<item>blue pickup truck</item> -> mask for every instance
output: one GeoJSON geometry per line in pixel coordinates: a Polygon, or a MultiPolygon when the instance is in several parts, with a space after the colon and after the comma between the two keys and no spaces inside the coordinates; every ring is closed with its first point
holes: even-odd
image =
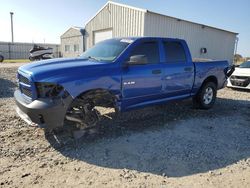
{"type": "Polygon", "coordinates": [[[37,62],[25,65],[19,68],[17,76],[19,88],[15,91],[14,96],[16,101],[18,113],[26,122],[52,129],[63,126],[66,120],[73,122],[81,128],[88,128],[97,124],[100,120],[100,114],[96,107],[111,107],[120,112],[147,106],[165,103],[169,101],[193,98],[194,106],[203,109],[208,109],[212,107],[216,99],[217,90],[222,88],[226,85],[226,81],[232,72],[227,61],[193,62],[191,56],[188,46],[184,40],[165,38],[139,37],[135,38],[118,38],[106,40],[97,44],[85,52],[80,57],[68,59],[55,59],[37,62]]]}

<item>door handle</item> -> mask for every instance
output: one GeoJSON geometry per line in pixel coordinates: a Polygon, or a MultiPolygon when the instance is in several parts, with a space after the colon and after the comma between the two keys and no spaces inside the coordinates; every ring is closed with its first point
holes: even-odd
{"type": "Polygon", "coordinates": [[[184,70],[186,72],[192,72],[193,70],[193,68],[191,67],[185,67],[184,70]]]}
{"type": "Polygon", "coordinates": [[[161,70],[152,70],[152,74],[161,74],[161,70]]]}

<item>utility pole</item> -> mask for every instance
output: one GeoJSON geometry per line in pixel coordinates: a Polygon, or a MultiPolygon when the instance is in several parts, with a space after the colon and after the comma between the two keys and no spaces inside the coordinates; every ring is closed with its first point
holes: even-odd
{"type": "Polygon", "coordinates": [[[11,32],[12,40],[12,44],[14,42],[14,38],[13,27],[13,14],[15,13],[11,12],[10,11],[11,21],[11,32]]]}

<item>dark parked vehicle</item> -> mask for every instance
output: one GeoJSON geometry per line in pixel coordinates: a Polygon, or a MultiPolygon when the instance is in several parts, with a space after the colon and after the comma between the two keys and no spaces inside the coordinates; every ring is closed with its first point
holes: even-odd
{"type": "Polygon", "coordinates": [[[215,102],[217,90],[223,88],[227,83],[227,79],[232,72],[229,68],[229,63],[225,61],[193,62],[187,43],[183,40],[177,39],[140,37],[142,38],[122,38],[110,39],[99,43],[84,53],[81,57],[69,59],[56,59],[33,63],[22,66],[18,70],[19,89],[14,93],[19,115],[24,118],[27,122],[33,122],[48,128],[54,128],[63,126],[65,119],[76,123],[79,128],[88,128],[96,125],[100,119],[100,115],[96,107],[100,106],[107,107],[112,107],[121,112],[151,105],[160,104],[175,100],[180,100],[188,98],[193,98],[195,107],[205,109],[211,108],[215,102]]]}
{"type": "Polygon", "coordinates": [[[4,61],[4,57],[3,54],[2,56],[0,52],[0,62],[3,62],[4,61]]]}

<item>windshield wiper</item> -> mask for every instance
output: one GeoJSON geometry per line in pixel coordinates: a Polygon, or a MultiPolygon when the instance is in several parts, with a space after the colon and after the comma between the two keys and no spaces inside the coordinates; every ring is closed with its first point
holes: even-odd
{"type": "Polygon", "coordinates": [[[94,57],[90,56],[88,56],[88,60],[89,59],[97,61],[101,61],[100,60],[94,57]]]}

